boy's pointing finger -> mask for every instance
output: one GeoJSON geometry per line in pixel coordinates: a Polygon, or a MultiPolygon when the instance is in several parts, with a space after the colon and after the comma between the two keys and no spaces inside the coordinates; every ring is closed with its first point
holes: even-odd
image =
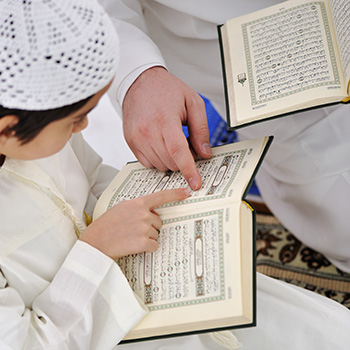
{"type": "Polygon", "coordinates": [[[151,210],[158,207],[171,202],[184,200],[190,196],[190,190],[186,188],[182,188],[178,189],[166,190],[153,193],[147,196],[147,203],[149,207],[151,210]]]}

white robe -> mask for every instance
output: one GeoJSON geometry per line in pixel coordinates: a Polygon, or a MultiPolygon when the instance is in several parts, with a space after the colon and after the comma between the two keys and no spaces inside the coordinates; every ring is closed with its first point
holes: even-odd
{"type": "MultiPolygon", "coordinates": [[[[257,176],[257,182],[264,200],[283,224],[304,243],[323,254],[342,270],[350,272],[350,232],[347,217],[350,204],[350,139],[347,134],[350,129],[349,106],[339,106],[319,109],[262,123],[239,130],[239,137],[244,138],[255,138],[264,135],[274,135],[275,139],[257,176]]],[[[171,72],[184,81],[195,90],[209,98],[221,115],[225,116],[223,84],[216,25],[224,23],[226,19],[237,16],[279,3],[280,0],[136,0],[100,0],[114,20],[121,42],[121,53],[118,72],[111,93],[112,100],[120,105],[129,86],[142,70],[153,65],[165,65],[171,72]],[[148,34],[156,44],[149,39],[144,32],[148,34]]]]}
{"type": "MultiPolygon", "coordinates": [[[[7,159],[0,172],[0,349],[42,349],[97,350],[112,349],[122,338],[146,313],[143,307],[135,298],[119,268],[111,259],[87,244],[77,240],[76,231],[85,230],[83,210],[91,214],[97,198],[115,174],[115,170],[101,166],[100,159],[83,141],[79,135],[75,135],[62,151],[51,157],[35,161],[18,161],[7,159]]],[[[262,350],[299,349],[331,349],[346,350],[350,341],[350,311],[337,303],[316,294],[258,274],[258,291],[257,328],[235,330],[235,334],[243,344],[243,349],[262,350]]],[[[168,349],[199,350],[223,349],[206,334],[190,336],[116,346],[120,349],[168,349]]]]}
{"type": "Polygon", "coordinates": [[[20,161],[7,159],[0,171],[0,349],[53,349],[62,350],[87,349],[106,350],[111,349],[148,313],[143,304],[138,302],[126,279],[116,263],[97,249],[77,239],[76,233],[85,230],[84,209],[90,214],[99,195],[116,173],[114,169],[101,166],[101,159],[82,139],[80,135],[76,135],[57,155],[34,161],[20,161]]]}

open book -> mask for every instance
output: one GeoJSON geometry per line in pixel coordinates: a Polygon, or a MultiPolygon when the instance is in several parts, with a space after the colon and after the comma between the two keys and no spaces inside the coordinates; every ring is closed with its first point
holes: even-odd
{"type": "Polygon", "coordinates": [[[225,24],[218,27],[226,94],[228,127],[232,129],[264,119],[296,112],[295,111],[333,103],[348,102],[350,93],[350,0],[322,0],[318,1],[298,0],[291,0],[250,14],[228,20],[225,24]]]}
{"type": "MultiPolygon", "coordinates": [[[[148,339],[163,336],[178,335],[186,333],[220,330],[233,327],[255,325],[255,215],[252,207],[243,200],[271,142],[273,137],[266,137],[260,139],[245,141],[213,148],[213,157],[208,160],[198,160],[197,165],[201,175],[203,184],[201,190],[191,193],[191,197],[183,201],[170,203],[156,209],[163,222],[158,239],[159,247],[156,252],[133,255],[118,259],[117,262],[126,276],[133,290],[143,301],[150,311],[146,316],[127,336],[124,341],[148,339]]],[[[186,187],[186,182],[180,172],[162,172],[155,169],[146,169],[138,161],[125,165],[100,197],[93,215],[95,219],[120,201],[136,198],[159,190],[186,187]]]]}

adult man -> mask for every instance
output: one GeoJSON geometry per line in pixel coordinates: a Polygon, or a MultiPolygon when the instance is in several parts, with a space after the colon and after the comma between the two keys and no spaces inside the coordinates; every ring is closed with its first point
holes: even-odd
{"type": "MultiPolygon", "coordinates": [[[[204,120],[204,108],[194,90],[209,98],[221,115],[225,116],[222,78],[216,26],[229,18],[282,2],[278,0],[251,0],[242,2],[237,0],[205,1],[194,0],[190,1],[146,0],[134,1],[100,0],[112,17],[120,35],[123,47],[119,69],[124,73],[115,81],[112,99],[123,108],[124,132],[128,144],[140,161],[147,166],[155,166],[160,169],[180,169],[193,189],[199,188],[201,181],[191,158],[191,151],[181,132],[181,124],[188,124],[190,128],[190,144],[195,153],[203,157],[209,157],[208,132],[204,120]],[[164,69],[165,65],[174,76],[164,69]]],[[[276,138],[257,177],[257,182],[266,203],[287,228],[306,244],[325,255],[342,270],[350,272],[350,242],[346,211],[350,196],[350,175],[348,157],[350,153],[350,142],[346,132],[348,128],[347,106],[317,110],[260,124],[239,131],[240,138],[249,138],[273,134],[276,138]]]]}

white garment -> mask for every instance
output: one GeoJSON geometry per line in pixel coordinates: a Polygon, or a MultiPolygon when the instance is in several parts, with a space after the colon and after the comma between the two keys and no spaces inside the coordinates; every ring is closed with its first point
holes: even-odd
{"type": "MultiPolygon", "coordinates": [[[[338,304],[312,292],[279,281],[257,273],[258,292],[257,297],[257,327],[233,330],[236,336],[242,344],[242,350],[328,350],[332,349],[343,350],[348,350],[350,338],[349,332],[350,322],[350,312],[338,304]]],[[[206,334],[201,335],[189,336],[152,341],[146,341],[142,343],[119,345],[116,350],[224,350],[206,334]]]]}
{"type": "Polygon", "coordinates": [[[147,312],[137,300],[117,264],[111,259],[93,247],[77,239],[76,233],[85,230],[84,210],[91,212],[99,195],[116,173],[114,169],[101,166],[101,158],[85,143],[80,135],[75,135],[62,151],[51,157],[34,161],[20,161],[7,159],[0,171],[0,345],[0,349],[52,349],[63,350],[112,349],[125,335],[147,312]]]}
{"type": "MultiPolygon", "coordinates": [[[[327,256],[333,263],[343,270],[350,272],[350,236],[347,214],[350,203],[350,139],[347,134],[350,129],[349,106],[339,106],[315,110],[258,124],[252,127],[240,129],[238,133],[241,138],[255,138],[265,135],[274,135],[275,139],[257,176],[257,182],[266,203],[286,227],[301,240],[311,247],[327,256]]],[[[222,72],[217,35],[217,25],[224,23],[226,19],[244,14],[282,2],[281,0],[133,0],[100,0],[114,20],[121,39],[121,56],[118,73],[111,94],[112,100],[121,103],[128,88],[143,68],[153,65],[165,65],[171,72],[197,91],[210,99],[221,115],[225,116],[222,72]],[[143,33],[148,33],[156,45],[143,33]]]]}
{"type": "MultiPolygon", "coordinates": [[[[77,240],[75,232],[85,229],[83,210],[91,212],[100,193],[115,174],[115,170],[100,166],[100,158],[84,143],[79,135],[75,135],[61,152],[51,157],[35,161],[18,161],[7,159],[0,171],[0,349],[43,349],[96,350],[111,349],[145,314],[145,310],[139,305],[117,265],[111,259],[87,244],[77,240]]],[[[346,350],[350,341],[350,312],[340,304],[310,292],[258,274],[258,308],[257,313],[258,327],[234,331],[242,342],[244,350],[317,349],[331,349],[346,350]]],[[[117,349],[169,349],[197,350],[223,349],[206,334],[124,345],[119,345],[117,349]]]]}
{"type": "Polygon", "coordinates": [[[176,1],[166,0],[99,0],[113,20],[117,30],[121,47],[117,73],[111,90],[112,100],[115,101],[115,96],[121,105],[125,94],[133,81],[143,69],[153,65],[166,65],[169,71],[184,81],[195,90],[208,97],[217,106],[220,113],[224,115],[223,81],[221,75],[222,71],[217,36],[217,25],[224,23],[227,19],[280,3],[281,0],[181,0],[176,1]]]}

